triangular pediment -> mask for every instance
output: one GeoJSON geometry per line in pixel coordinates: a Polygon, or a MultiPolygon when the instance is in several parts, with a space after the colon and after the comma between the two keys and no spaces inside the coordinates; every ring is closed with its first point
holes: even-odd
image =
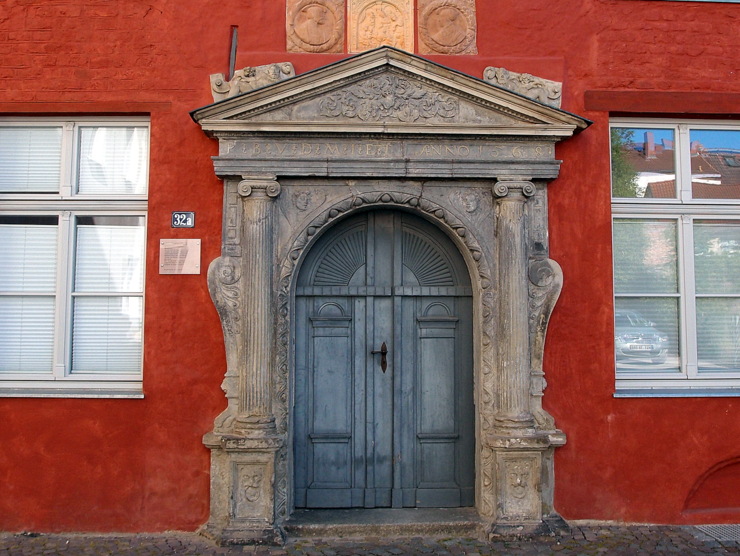
{"type": "Polygon", "coordinates": [[[206,131],[215,132],[346,133],[478,135],[544,135],[562,138],[588,126],[587,120],[405,52],[389,47],[383,47],[216,103],[193,111],[192,116],[206,131]]]}

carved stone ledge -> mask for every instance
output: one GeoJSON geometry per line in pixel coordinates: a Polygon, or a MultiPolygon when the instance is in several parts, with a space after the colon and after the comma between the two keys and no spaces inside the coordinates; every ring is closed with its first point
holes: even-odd
{"type": "Polygon", "coordinates": [[[295,71],[291,62],[285,62],[252,67],[247,67],[236,71],[232,79],[227,81],[223,73],[211,74],[210,79],[211,87],[214,103],[222,100],[295,76],[295,71]]]}
{"type": "Polygon", "coordinates": [[[562,89],[562,83],[537,77],[527,73],[518,73],[510,71],[504,68],[489,66],[484,70],[483,79],[492,84],[497,85],[542,103],[559,109],[561,105],[562,89]]]}

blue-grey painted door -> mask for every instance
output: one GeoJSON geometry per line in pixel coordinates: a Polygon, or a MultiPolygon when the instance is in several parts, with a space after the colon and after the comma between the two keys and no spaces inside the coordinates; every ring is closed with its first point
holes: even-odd
{"type": "Polygon", "coordinates": [[[465,265],[454,245],[441,231],[421,218],[399,211],[367,211],[343,221],[321,238],[310,251],[299,275],[296,294],[296,320],[294,418],[295,506],[299,508],[445,507],[468,506],[474,504],[474,437],[471,286],[465,265]]]}

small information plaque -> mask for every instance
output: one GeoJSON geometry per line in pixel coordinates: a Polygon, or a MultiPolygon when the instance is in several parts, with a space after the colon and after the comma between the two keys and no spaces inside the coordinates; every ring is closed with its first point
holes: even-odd
{"type": "Polygon", "coordinates": [[[179,211],[175,212],[172,212],[171,227],[174,228],[193,228],[195,225],[195,212],[186,212],[179,211]]]}
{"type": "Polygon", "coordinates": [[[159,274],[200,274],[201,244],[201,239],[161,239],[160,243],[159,274]]]}

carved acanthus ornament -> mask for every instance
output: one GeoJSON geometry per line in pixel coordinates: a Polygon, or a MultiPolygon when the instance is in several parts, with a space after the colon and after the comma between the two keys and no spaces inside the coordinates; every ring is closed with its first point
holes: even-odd
{"type": "Polygon", "coordinates": [[[236,71],[231,79],[227,81],[223,73],[211,74],[210,79],[214,103],[222,100],[295,76],[294,68],[290,62],[285,62],[252,67],[247,67],[236,71]]]}
{"type": "Polygon", "coordinates": [[[425,90],[408,80],[394,75],[387,75],[369,80],[334,93],[322,100],[320,106],[321,115],[327,117],[336,117],[357,118],[363,121],[376,122],[391,118],[404,122],[414,122],[420,119],[443,118],[453,118],[459,114],[459,104],[455,98],[433,91],[425,90]]]}
{"type": "Polygon", "coordinates": [[[560,108],[562,93],[562,83],[537,77],[527,73],[516,73],[503,68],[490,66],[484,70],[483,79],[490,83],[512,91],[547,105],[560,108]]]}

